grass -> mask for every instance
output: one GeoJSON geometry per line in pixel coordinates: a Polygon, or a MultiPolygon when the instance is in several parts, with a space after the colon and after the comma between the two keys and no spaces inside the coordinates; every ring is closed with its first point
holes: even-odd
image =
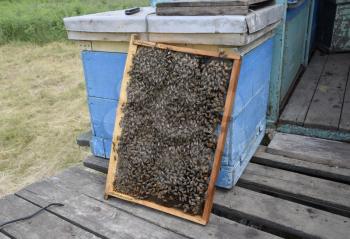
{"type": "Polygon", "coordinates": [[[63,17],[79,15],[104,11],[129,8],[135,6],[146,6],[150,2],[146,0],[59,0],[0,0],[0,44],[8,43],[14,41],[27,41],[39,44],[66,39],[66,34],[63,23],[63,17]]]}
{"type": "Polygon", "coordinates": [[[79,147],[75,143],[76,135],[90,128],[82,70],[78,47],[66,41],[66,34],[63,23],[63,17],[91,13],[148,5],[148,1],[143,0],[12,0],[0,0],[0,144],[0,197],[6,194],[11,193],[43,177],[52,175],[57,171],[80,162],[90,151],[79,147]]]}
{"type": "Polygon", "coordinates": [[[43,177],[51,175],[60,170],[81,161],[88,153],[87,149],[79,148],[75,142],[76,135],[89,128],[89,122],[81,62],[79,56],[79,48],[72,44],[65,42],[57,42],[40,46],[29,43],[13,43],[0,46],[0,170],[0,196],[13,192],[43,177]]]}

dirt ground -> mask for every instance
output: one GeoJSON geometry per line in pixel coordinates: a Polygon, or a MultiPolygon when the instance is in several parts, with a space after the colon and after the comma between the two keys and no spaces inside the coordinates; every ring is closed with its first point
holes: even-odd
{"type": "Polygon", "coordinates": [[[89,153],[89,149],[79,148],[75,142],[76,135],[89,128],[89,121],[86,100],[86,96],[79,50],[75,45],[68,43],[53,43],[42,46],[25,43],[14,43],[0,46],[0,173],[0,196],[14,192],[27,185],[37,180],[50,175],[71,165],[79,163],[89,153]]]}

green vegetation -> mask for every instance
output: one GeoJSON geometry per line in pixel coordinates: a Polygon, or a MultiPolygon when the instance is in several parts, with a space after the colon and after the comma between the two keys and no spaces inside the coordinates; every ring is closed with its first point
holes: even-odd
{"type": "Polygon", "coordinates": [[[150,2],[146,0],[0,0],[0,44],[8,43],[12,41],[27,41],[40,44],[60,40],[66,39],[66,34],[63,23],[63,17],[87,14],[112,10],[129,8],[136,6],[146,6],[150,2]]]}
{"type": "Polygon", "coordinates": [[[65,168],[78,163],[89,153],[89,149],[79,147],[75,142],[76,136],[90,128],[82,69],[79,52],[79,48],[67,41],[50,43],[42,46],[32,43],[20,42],[5,44],[0,47],[0,166],[0,197],[6,194],[14,192],[25,186],[65,168]]]}

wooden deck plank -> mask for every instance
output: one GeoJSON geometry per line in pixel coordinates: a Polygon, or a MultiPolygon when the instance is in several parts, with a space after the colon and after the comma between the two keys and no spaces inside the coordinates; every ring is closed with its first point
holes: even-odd
{"type": "Polygon", "coordinates": [[[280,118],[281,123],[288,123],[292,124],[303,125],[306,117],[307,112],[311,103],[312,98],[317,87],[317,85],[323,71],[328,55],[321,54],[318,50],[312,58],[311,62],[306,69],[294,91],[280,118]]]}
{"type": "Polygon", "coordinates": [[[206,16],[229,15],[244,15],[248,14],[248,6],[240,6],[236,5],[232,6],[229,5],[225,6],[209,6],[211,7],[203,6],[192,6],[170,7],[157,7],[156,10],[156,14],[160,16],[206,16]]]}
{"type": "MultiPolygon", "coordinates": [[[[7,225],[2,230],[8,234],[15,238],[78,238],[99,238],[94,235],[70,223],[65,221],[60,218],[45,211],[28,220],[7,225]]],[[[32,214],[40,208],[14,195],[11,195],[0,199],[0,222],[11,220],[32,214]]]]}
{"type": "Polygon", "coordinates": [[[338,130],[344,96],[345,89],[349,67],[350,61],[350,54],[334,54],[329,56],[323,72],[320,79],[304,123],[304,126],[309,127],[315,127],[320,128],[338,130]]]}
{"type": "MultiPolygon", "coordinates": [[[[343,104],[341,117],[339,126],[339,130],[346,131],[350,132],[350,72],[349,70],[348,76],[347,85],[343,104]]],[[[350,68],[349,69],[350,71],[350,68]]]]}
{"type": "Polygon", "coordinates": [[[315,163],[297,159],[278,155],[271,154],[266,152],[258,151],[254,156],[251,161],[251,162],[273,167],[290,171],[297,172],[311,176],[318,177],[335,181],[350,184],[350,169],[329,166],[324,164],[315,163]]]}
{"type": "Polygon", "coordinates": [[[63,218],[99,235],[103,238],[112,238],[118,235],[118,238],[128,239],[157,238],[173,238],[180,239],[185,237],[173,232],[164,229],[147,221],[141,219],[130,214],[112,207],[102,202],[97,201],[87,196],[68,189],[49,181],[41,181],[43,182],[36,183],[16,193],[19,196],[38,205],[43,206],[53,201],[57,202],[61,202],[67,205],[63,208],[53,208],[48,210],[63,218]]]}
{"type": "MultiPolygon", "coordinates": [[[[258,230],[215,215],[211,215],[210,221],[205,227],[186,221],[182,219],[167,215],[163,213],[118,199],[112,198],[107,201],[103,199],[106,175],[81,167],[76,167],[69,169],[58,175],[47,180],[46,181],[60,188],[59,190],[65,189],[77,193],[83,193],[89,197],[99,202],[112,206],[119,211],[124,211],[142,219],[179,234],[184,235],[189,238],[206,238],[210,239],[219,238],[229,238],[233,235],[238,238],[279,238],[275,236],[258,230]]],[[[30,185],[26,190],[32,190],[30,185]]]]}
{"type": "Polygon", "coordinates": [[[227,192],[218,190],[215,196],[216,200],[220,202],[220,205],[216,205],[217,209],[222,213],[226,213],[236,215],[241,218],[245,218],[253,222],[266,227],[290,237],[291,238],[327,238],[340,239],[347,238],[349,234],[350,221],[349,218],[330,213],[300,204],[256,192],[239,187],[235,187],[234,189],[227,192]]]}
{"type": "Polygon", "coordinates": [[[0,239],[10,239],[10,237],[9,237],[4,234],[0,232],[0,239]]]}
{"type": "Polygon", "coordinates": [[[280,133],[276,133],[274,137],[268,146],[267,151],[272,154],[275,154],[298,159],[310,162],[328,165],[331,166],[343,168],[350,169],[350,144],[348,143],[328,140],[304,136],[289,134],[280,133]]]}
{"type": "Polygon", "coordinates": [[[244,174],[239,181],[239,185],[249,188],[262,190],[280,195],[292,199],[324,208],[329,211],[345,216],[350,217],[350,185],[335,182],[283,170],[260,165],[252,163],[250,163],[247,168],[244,174]]]}
{"type": "Polygon", "coordinates": [[[83,163],[85,167],[93,169],[99,172],[101,172],[107,174],[108,170],[108,166],[109,160],[102,158],[91,155],[89,155],[84,159],[83,163]]]}

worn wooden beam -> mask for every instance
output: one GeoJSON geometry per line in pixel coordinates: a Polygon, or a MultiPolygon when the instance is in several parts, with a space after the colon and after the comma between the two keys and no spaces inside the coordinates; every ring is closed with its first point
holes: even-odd
{"type": "Polygon", "coordinates": [[[206,16],[229,15],[247,15],[249,11],[248,10],[248,6],[239,6],[235,5],[233,6],[212,6],[208,7],[204,6],[188,6],[166,7],[157,7],[156,10],[156,14],[160,16],[206,16]]]}
{"type": "MultiPolygon", "coordinates": [[[[209,239],[224,238],[230,238],[233,234],[238,238],[252,238],[256,239],[265,238],[279,238],[270,234],[235,222],[215,215],[211,215],[210,222],[204,227],[200,225],[186,221],[180,218],[173,217],[157,211],[121,200],[117,199],[104,200],[103,198],[106,175],[92,171],[80,166],[68,169],[56,176],[29,186],[25,190],[28,192],[33,192],[35,196],[39,197],[45,200],[59,199],[71,201],[78,195],[84,195],[96,201],[96,205],[83,210],[93,210],[97,207],[100,207],[100,203],[112,208],[110,214],[115,214],[120,215],[124,212],[163,228],[184,236],[188,238],[205,238],[209,239]],[[51,191],[41,190],[41,184],[46,184],[45,188],[51,191]]],[[[75,221],[80,220],[79,223],[83,223],[90,218],[91,223],[98,223],[97,228],[100,223],[105,222],[105,218],[97,219],[94,215],[102,215],[98,210],[78,217],[75,221]]],[[[118,222],[114,219],[109,223],[114,223],[112,230],[116,227],[118,228],[118,222]]],[[[74,207],[78,207],[79,199],[75,199],[74,207]]],[[[100,231],[104,230],[103,224],[100,231]]],[[[106,227],[110,226],[108,221],[106,227]]],[[[59,213],[63,216],[63,211],[59,213]]]]}
{"type": "Polygon", "coordinates": [[[265,152],[258,151],[254,156],[251,161],[251,162],[260,164],[276,168],[282,169],[307,175],[326,179],[339,182],[344,183],[350,184],[350,169],[335,167],[324,164],[315,163],[293,158],[277,155],[272,154],[265,152]]]}
{"type": "Polygon", "coordinates": [[[273,168],[252,163],[250,163],[245,172],[238,183],[238,185],[255,190],[265,191],[288,199],[323,208],[325,210],[344,216],[350,217],[350,185],[344,184],[291,172],[284,170],[273,168]]]}
{"type": "Polygon", "coordinates": [[[312,99],[317,87],[318,82],[323,71],[328,55],[323,55],[317,51],[314,55],[309,65],[306,70],[303,74],[296,88],[288,102],[279,120],[282,123],[289,123],[299,125],[303,125],[312,99]]]}
{"type": "Polygon", "coordinates": [[[222,191],[218,190],[214,198],[221,204],[215,204],[214,209],[222,215],[233,215],[239,218],[247,219],[252,223],[256,225],[262,226],[275,233],[290,238],[329,238],[340,239],[348,237],[348,230],[350,223],[348,218],[296,203],[286,200],[242,188],[236,186],[233,190],[227,191],[222,191]]]}
{"type": "MultiPolygon", "coordinates": [[[[2,230],[13,238],[71,238],[75,237],[80,238],[99,238],[98,236],[85,230],[62,219],[46,211],[45,211],[28,220],[19,222],[5,226],[2,230]]],[[[0,223],[6,221],[11,220],[30,215],[41,208],[25,200],[14,195],[10,195],[0,199],[0,223]]],[[[49,205],[47,203],[41,206],[49,205]]]]}
{"type": "Polygon", "coordinates": [[[0,239],[9,239],[11,238],[5,235],[6,234],[1,233],[1,229],[0,231],[0,239]]]}
{"type": "MultiPolygon", "coordinates": [[[[350,65],[349,68],[346,91],[345,92],[343,104],[342,109],[341,117],[339,125],[339,130],[345,131],[350,133],[350,65]]],[[[350,59],[349,60],[350,62],[350,59]]]]}
{"type": "Polygon", "coordinates": [[[108,205],[102,202],[97,201],[84,194],[75,192],[52,182],[44,181],[43,182],[34,184],[27,189],[22,190],[17,193],[17,195],[41,207],[53,201],[58,201],[65,204],[65,207],[61,208],[49,208],[48,211],[60,217],[69,222],[92,232],[102,238],[112,238],[116,235],[120,238],[126,239],[127,238],[137,239],[148,238],[172,238],[183,239],[184,237],[176,233],[164,229],[154,224],[134,216],[124,211],[119,210],[108,205]]]}
{"type": "Polygon", "coordinates": [[[267,152],[274,154],[285,156],[302,160],[315,163],[324,164],[329,166],[345,168],[350,169],[350,147],[349,143],[328,140],[304,136],[289,134],[280,133],[276,133],[273,139],[270,143],[267,149],[267,152]]]}
{"type": "Polygon", "coordinates": [[[341,131],[335,130],[329,130],[313,128],[308,128],[301,126],[290,124],[281,124],[277,126],[277,131],[280,132],[284,133],[302,135],[312,137],[321,138],[330,140],[341,141],[350,142],[350,132],[341,131]]]}
{"type": "Polygon", "coordinates": [[[313,127],[320,128],[338,130],[344,97],[344,95],[350,64],[350,54],[334,54],[329,56],[323,72],[319,81],[315,94],[313,98],[304,123],[305,127],[313,127]]]}
{"type": "Polygon", "coordinates": [[[83,163],[85,167],[93,169],[99,172],[101,172],[107,174],[108,170],[108,166],[109,160],[104,158],[98,157],[92,155],[88,155],[84,160],[83,163]]]}

